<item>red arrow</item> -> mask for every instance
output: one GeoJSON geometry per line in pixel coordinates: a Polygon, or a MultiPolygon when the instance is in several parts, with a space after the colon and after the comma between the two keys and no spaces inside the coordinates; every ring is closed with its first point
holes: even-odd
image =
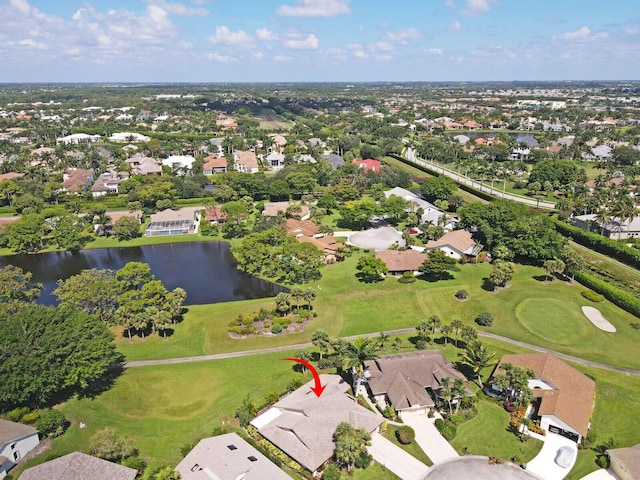
{"type": "Polygon", "coordinates": [[[314,378],[315,386],[310,389],[315,393],[317,397],[320,397],[326,387],[322,385],[319,375],[313,366],[308,362],[304,360],[296,358],[284,358],[283,360],[293,361],[298,363],[310,370],[314,378]]]}

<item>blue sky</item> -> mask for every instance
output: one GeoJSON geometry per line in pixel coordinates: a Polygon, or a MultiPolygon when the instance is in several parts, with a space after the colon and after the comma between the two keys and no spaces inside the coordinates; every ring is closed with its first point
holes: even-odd
{"type": "Polygon", "coordinates": [[[635,0],[174,0],[0,0],[0,82],[157,82],[400,81],[567,80],[640,79],[640,4],[635,0]]]}

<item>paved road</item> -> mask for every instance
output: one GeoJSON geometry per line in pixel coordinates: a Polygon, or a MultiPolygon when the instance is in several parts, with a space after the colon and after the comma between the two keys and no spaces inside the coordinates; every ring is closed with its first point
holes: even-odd
{"type": "MultiPolygon", "coordinates": [[[[312,343],[297,344],[266,348],[208,355],[165,359],[124,362],[119,366],[126,368],[196,362],[206,361],[247,356],[303,349],[313,347],[312,343]]],[[[568,355],[538,346],[487,332],[478,332],[479,336],[497,340],[533,350],[546,353],[552,353],[560,358],[587,366],[632,375],[640,376],[640,370],[618,367],[591,361],[568,355]]],[[[402,328],[404,329],[385,330],[385,334],[390,336],[411,333],[415,333],[415,328],[402,328]]],[[[343,337],[344,340],[351,341],[359,337],[364,337],[371,338],[378,337],[380,333],[370,333],[355,336],[343,337]]]]}
{"type": "Polygon", "coordinates": [[[507,199],[544,209],[555,209],[555,204],[551,202],[537,200],[507,193],[480,182],[459,174],[447,168],[429,161],[419,158],[415,150],[409,147],[405,155],[405,159],[417,165],[425,167],[444,175],[460,183],[471,186],[471,187],[498,197],[507,199]]]}

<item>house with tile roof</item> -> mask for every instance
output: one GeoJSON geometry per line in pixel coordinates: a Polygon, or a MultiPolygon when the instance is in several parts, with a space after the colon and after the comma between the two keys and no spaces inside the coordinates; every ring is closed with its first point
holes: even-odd
{"type": "Polygon", "coordinates": [[[81,193],[87,190],[93,179],[93,171],[91,170],[72,168],[68,168],[63,173],[63,181],[61,190],[70,193],[81,193]]]}
{"type": "Polygon", "coordinates": [[[124,161],[130,166],[132,174],[141,175],[162,174],[162,168],[160,162],[150,157],[146,157],[140,153],[137,153],[128,158],[124,161]]]}
{"type": "Polygon", "coordinates": [[[259,170],[259,166],[257,158],[254,152],[250,151],[238,151],[234,153],[234,166],[235,170],[240,172],[247,173],[257,173],[259,170]]]}
{"type": "Polygon", "coordinates": [[[427,258],[427,254],[411,249],[405,250],[388,250],[376,251],[375,258],[382,260],[388,269],[388,275],[395,276],[399,276],[406,272],[411,272],[415,274],[419,274],[419,268],[423,265],[427,258]]]}
{"type": "Polygon", "coordinates": [[[640,444],[635,445],[630,447],[624,448],[608,449],[607,453],[610,460],[610,469],[622,480],[640,480],[640,444]]]}
{"type": "Polygon", "coordinates": [[[181,480],[291,480],[291,477],[284,472],[236,433],[231,433],[203,439],[195,446],[175,468],[180,475],[181,480]]]}
{"type": "MultiPolygon", "coordinates": [[[[374,360],[368,360],[364,362],[364,373],[366,384],[377,403],[383,407],[390,405],[397,411],[404,414],[426,414],[435,405],[434,398],[438,398],[442,389],[441,383],[444,378],[450,378],[452,382],[459,378],[467,382],[463,374],[458,371],[452,363],[447,360],[439,350],[426,350],[422,351],[384,356],[374,360]]],[[[472,391],[468,388],[468,394],[472,396],[472,391]]]]}
{"type": "MultiPolygon", "coordinates": [[[[590,424],[591,413],[594,406],[596,387],[595,381],[588,377],[550,353],[536,353],[532,354],[520,354],[504,355],[494,371],[493,376],[500,371],[500,366],[507,363],[532,370],[534,374],[533,378],[529,379],[528,383],[533,392],[533,405],[541,419],[541,427],[550,432],[559,434],[579,443],[583,437],[587,435],[590,424]]],[[[488,387],[491,392],[498,393],[502,390],[490,381],[488,387]]]]}
{"type": "Polygon", "coordinates": [[[435,249],[439,249],[446,253],[449,257],[459,260],[467,261],[477,256],[484,246],[477,243],[473,240],[471,233],[465,230],[454,230],[446,233],[438,240],[431,240],[427,242],[426,249],[427,251],[435,249]]]}
{"type": "Polygon", "coordinates": [[[0,419],[0,479],[4,478],[7,474],[22,458],[39,444],[39,437],[37,429],[31,426],[2,419],[0,419]]]}
{"type": "Polygon", "coordinates": [[[263,413],[250,422],[268,440],[305,468],[312,472],[316,471],[333,456],[335,445],[333,435],[338,425],[344,421],[356,428],[363,428],[370,433],[376,431],[384,418],[359,405],[356,400],[347,393],[351,386],[338,375],[321,374],[320,379],[325,389],[319,398],[310,388],[314,382],[309,382],[283,398],[263,413]]]}
{"type": "Polygon", "coordinates": [[[21,480],[111,480],[134,480],[138,474],[137,470],[79,452],[74,452],[27,469],[20,476],[21,480]]]}
{"type": "Polygon", "coordinates": [[[353,160],[351,163],[355,165],[366,173],[372,171],[376,173],[380,173],[381,164],[379,161],[371,159],[364,159],[362,160],[353,160]]]}
{"type": "Polygon", "coordinates": [[[213,154],[204,158],[203,171],[203,175],[213,175],[219,173],[226,173],[228,168],[227,159],[223,156],[217,154],[213,154]]]}

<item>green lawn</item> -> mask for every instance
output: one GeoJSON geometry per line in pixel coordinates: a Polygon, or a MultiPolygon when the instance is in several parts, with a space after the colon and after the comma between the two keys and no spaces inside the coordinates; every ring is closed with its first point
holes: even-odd
{"type": "Polygon", "coordinates": [[[480,398],[477,404],[478,414],[475,418],[459,426],[456,437],[451,443],[460,455],[467,454],[489,456],[495,456],[507,460],[517,457],[517,461],[527,462],[536,456],[542,447],[543,442],[532,438],[523,443],[509,430],[509,415],[502,407],[491,401],[480,398]]]}
{"type": "Polygon", "coordinates": [[[396,445],[401,448],[424,464],[428,466],[432,466],[433,462],[420,447],[416,441],[412,442],[411,444],[405,445],[399,442],[396,436],[396,432],[399,427],[394,425],[388,425],[386,432],[382,435],[396,445]]]}
{"type": "Polygon", "coordinates": [[[178,357],[236,351],[308,342],[314,330],[322,327],[332,336],[347,336],[392,329],[413,327],[421,320],[436,313],[445,324],[456,318],[477,327],[473,320],[482,311],[492,312],[495,319],[493,327],[484,330],[594,361],[632,368],[640,369],[640,350],[636,348],[640,332],[629,326],[636,318],[607,301],[593,305],[618,329],[618,333],[607,333],[597,329],[582,314],[581,307],[590,303],[579,294],[584,288],[578,284],[571,285],[558,280],[550,284],[544,283],[544,270],[534,267],[517,265],[511,287],[496,293],[482,289],[483,280],[490,272],[490,265],[462,265],[454,279],[434,282],[420,280],[412,284],[401,284],[394,277],[375,284],[362,284],[354,276],[358,254],[343,262],[324,267],[322,280],[309,285],[317,291],[314,307],[319,316],[303,332],[278,336],[258,336],[245,339],[231,339],[227,333],[227,325],[240,314],[256,312],[262,307],[273,308],[275,304],[272,298],[189,307],[184,321],[176,327],[174,335],[165,342],[159,337],[150,337],[145,340],[135,339],[132,345],[120,334],[118,341],[119,349],[131,360],[178,357]],[[470,299],[462,303],[455,300],[454,293],[459,289],[466,289],[470,299]]]}

